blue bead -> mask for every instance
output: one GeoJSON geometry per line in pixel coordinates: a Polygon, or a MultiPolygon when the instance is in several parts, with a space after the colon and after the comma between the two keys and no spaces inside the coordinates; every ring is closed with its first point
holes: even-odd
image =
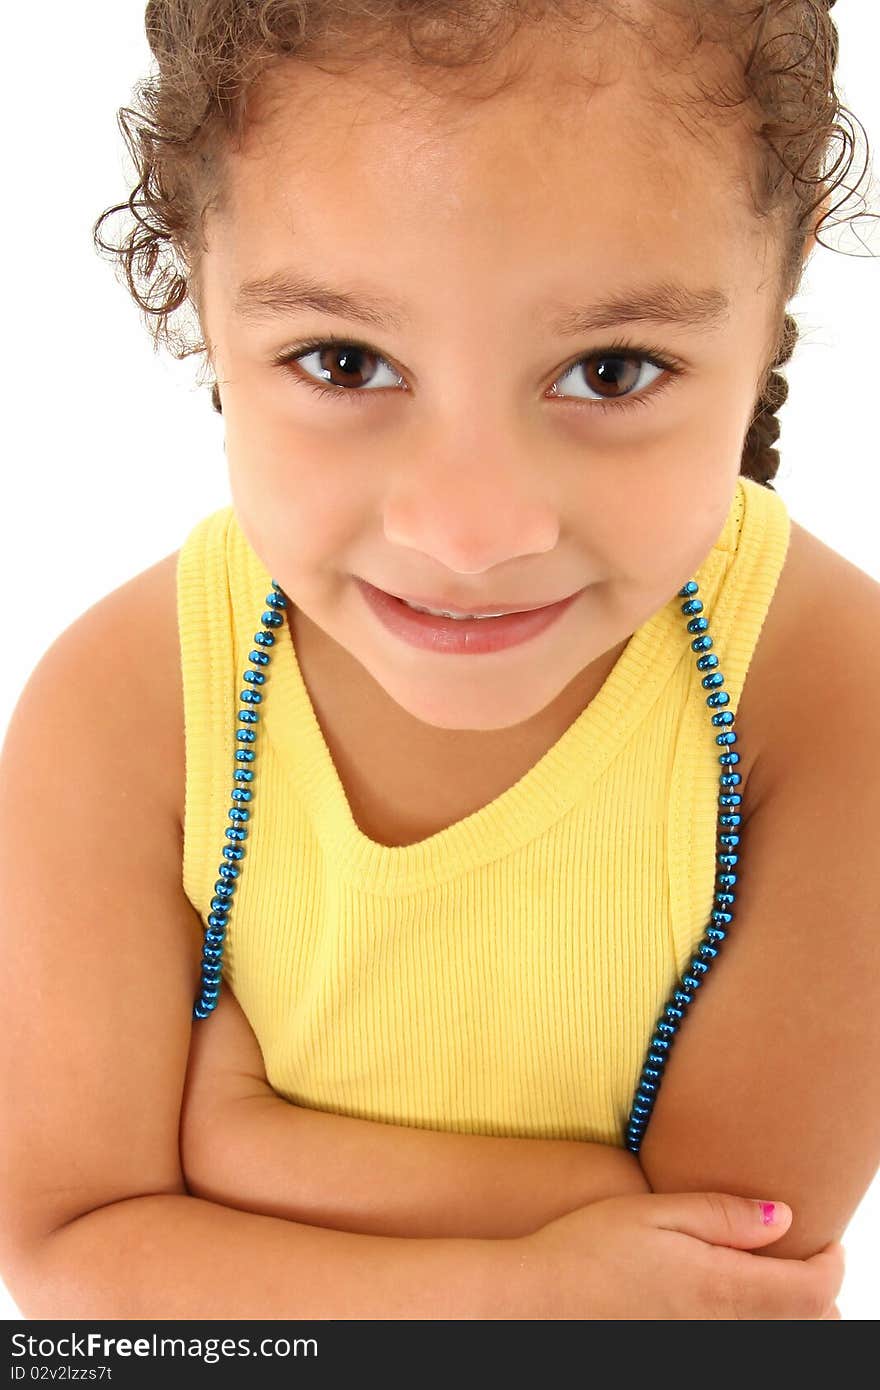
{"type": "Polygon", "coordinates": [[[742,804],[743,798],[741,794],[735,793],[729,794],[721,793],[718,798],[718,805],[725,807],[734,807],[742,804]]]}
{"type": "Polygon", "coordinates": [[[666,1018],[672,1021],[677,1021],[683,1019],[683,1010],[672,1005],[667,1005],[664,1011],[666,1018]]]}
{"type": "Polygon", "coordinates": [[[713,708],[729,705],[730,698],[729,693],[725,691],[718,691],[707,698],[705,702],[707,706],[713,708]]]}
{"type": "Polygon", "coordinates": [[[243,810],[235,808],[231,808],[228,812],[228,817],[231,821],[244,823],[250,820],[250,814],[247,810],[243,810]]]}
{"type": "Polygon", "coordinates": [[[728,765],[737,765],[740,761],[740,756],[738,752],[734,751],[720,755],[718,760],[720,764],[727,766],[728,765]]]}
{"type": "MultiPolygon", "coordinates": [[[[251,729],[242,729],[237,731],[236,737],[238,741],[247,742],[251,742],[252,743],[256,741],[256,733],[251,729]]],[[[241,718],[245,711],[239,711],[239,717],[241,718]]]]}
{"type": "Polygon", "coordinates": [[[702,678],[701,684],[704,689],[711,689],[720,686],[724,683],[724,676],[720,673],[716,673],[702,678]]]}
{"type": "Polygon", "coordinates": [[[733,711],[725,710],[720,713],[714,714],[711,720],[712,725],[716,727],[728,727],[732,725],[736,719],[733,711]]]}
{"type": "Polygon", "coordinates": [[[222,851],[223,856],[231,860],[240,861],[244,856],[245,850],[240,848],[237,849],[231,846],[225,846],[222,851]]]}
{"type": "Polygon", "coordinates": [[[707,634],[694,640],[691,644],[692,651],[697,652],[709,650],[713,645],[713,639],[707,634]]]}
{"type": "Polygon", "coordinates": [[[723,941],[726,937],[727,933],[723,929],[715,927],[707,928],[705,935],[711,940],[718,942],[723,941]]]}
{"type": "Polygon", "coordinates": [[[275,643],[275,638],[273,633],[268,630],[261,630],[254,634],[254,641],[257,645],[272,647],[275,643]]]}
{"type": "Polygon", "coordinates": [[[679,590],[677,596],[682,597],[688,597],[698,592],[699,588],[698,584],[695,580],[690,580],[679,590]]]}
{"type": "MultiPolygon", "coordinates": [[[[238,710],[238,718],[239,722],[253,724],[259,723],[259,714],[253,710],[238,710]]],[[[255,734],[251,733],[251,739],[255,739],[255,734]]]]}
{"type": "Polygon", "coordinates": [[[696,663],[697,670],[713,670],[719,666],[719,659],[716,654],[711,653],[700,658],[696,663]]]}
{"type": "Polygon", "coordinates": [[[653,1067],[662,1068],[666,1061],[667,1054],[653,1050],[653,1043],[652,1048],[648,1053],[647,1059],[653,1067]]]}
{"type": "Polygon", "coordinates": [[[234,780],[238,783],[253,784],[255,777],[255,772],[245,769],[234,770],[234,780]]]}
{"type": "Polygon", "coordinates": [[[704,942],[698,948],[700,956],[706,959],[714,959],[718,954],[718,949],[704,942]]]}
{"type": "Polygon", "coordinates": [[[214,887],[216,897],[222,901],[224,899],[231,899],[234,894],[236,885],[231,885],[219,879],[215,883],[214,887]]]}
{"type": "Polygon", "coordinates": [[[692,1003],[693,995],[684,990],[676,989],[673,996],[676,1002],[682,1007],[687,1007],[692,1003]]]}
{"type": "Polygon", "coordinates": [[[235,762],[248,762],[253,763],[256,756],[254,750],[238,749],[235,754],[235,762]]]}
{"type": "Polygon", "coordinates": [[[689,990],[696,990],[702,981],[698,978],[689,974],[683,976],[683,983],[687,986],[689,990]]]}
{"type": "Polygon", "coordinates": [[[658,1020],[656,1027],[659,1033],[664,1034],[670,1038],[674,1035],[677,1030],[677,1025],[673,1023],[662,1020],[658,1020]]]}
{"type": "Polygon", "coordinates": [[[244,829],[238,829],[234,827],[226,828],[225,837],[231,840],[240,842],[246,840],[248,832],[244,829]]]}
{"type": "Polygon", "coordinates": [[[730,730],[716,736],[715,741],[718,746],[727,746],[731,745],[737,741],[737,734],[730,730]]]}
{"type": "Polygon", "coordinates": [[[729,774],[722,774],[720,781],[722,786],[728,787],[732,787],[740,785],[742,781],[741,775],[737,773],[733,773],[729,774]]]}
{"type": "Polygon", "coordinates": [[[691,963],[690,970],[700,975],[704,975],[708,970],[708,965],[702,960],[695,958],[691,963]]]}
{"type": "Polygon", "coordinates": [[[260,692],[246,689],[239,692],[239,699],[246,704],[258,704],[262,703],[263,696],[260,692]]]}
{"type": "Polygon", "coordinates": [[[271,661],[271,653],[261,652],[254,649],[249,652],[248,659],[250,662],[264,666],[268,666],[271,661]]]}
{"type": "Polygon", "coordinates": [[[253,798],[253,793],[248,790],[236,787],[231,790],[230,799],[237,802],[242,802],[249,803],[253,798]]]}
{"type": "Polygon", "coordinates": [[[668,1049],[670,1045],[669,1039],[655,1034],[651,1039],[651,1047],[657,1051],[662,1052],[668,1049]]]}
{"type": "Polygon", "coordinates": [[[732,814],[719,817],[720,824],[726,827],[735,827],[740,825],[742,821],[742,817],[737,813],[730,813],[732,814]]]}
{"type": "Polygon", "coordinates": [[[246,670],[242,678],[247,682],[262,686],[266,680],[266,675],[261,672],[246,670]]]}
{"type": "Polygon", "coordinates": [[[733,874],[722,874],[718,876],[718,883],[722,885],[725,889],[732,888],[737,884],[737,875],[733,874]]]}
{"type": "Polygon", "coordinates": [[[699,614],[703,612],[704,606],[700,600],[696,599],[692,599],[681,606],[681,611],[683,615],[687,616],[699,614]]]}

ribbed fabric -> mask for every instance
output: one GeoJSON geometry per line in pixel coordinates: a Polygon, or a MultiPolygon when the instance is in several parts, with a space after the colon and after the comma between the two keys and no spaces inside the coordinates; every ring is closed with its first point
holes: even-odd
{"type": "MultiPolygon", "coordinates": [[[[390,1123],[492,1135],[594,1140],[619,1146],[654,1023],[707,926],[714,906],[719,747],[677,596],[636,631],[597,695],[552,748],[513,786],[473,814],[416,844],[393,848],[371,841],[356,825],[305,685],[287,623],[278,628],[262,704],[249,835],[227,933],[224,973],[258,1037],[272,1087],[296,1104],[390,1123]]],[[[243,674],[273,578],[249,545],[229,505],[200,520],[181,547],[178,568],[178,614],[185,704],[186,782],[183,886],[205,922],[226,840],[243,674]]],[[[791,520],[779,494],[740,477],[722,534],[695,576],[734,711],[787,553],[791,520]]]]}

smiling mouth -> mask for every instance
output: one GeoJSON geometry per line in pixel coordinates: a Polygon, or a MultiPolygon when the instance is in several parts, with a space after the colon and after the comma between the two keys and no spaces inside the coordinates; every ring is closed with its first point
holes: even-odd
{"type": "Polygon", "coordinates": [[[465,608],[437,599],[403,595],[392,591],[380,590],[390,597],[395,598],[414,611],[455,620],[480,620],[534,611],[555,606],[574,595],[566,595],[559,599],[538,603],[520,602],[516,604],[495,603],[483,606],[475,605],[465,608]]]}

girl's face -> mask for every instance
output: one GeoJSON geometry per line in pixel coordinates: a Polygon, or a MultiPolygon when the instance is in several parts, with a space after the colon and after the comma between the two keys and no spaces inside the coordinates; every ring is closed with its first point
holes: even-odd
{"type": "Polygon", "coordinates": [[[257,554],[305,619],[355,657],[398,706],[430,726],[497,731],[535,717],[583,671],[665,605],[695,572],[719,536],[732,500],[759,377],[775,332],[776,259],[743,187],[748,138],[729,127],[704,142],[643,98],[645,75],[632,66],[594,88],[584,53],[532,50],[527,78],[475,105],[411,89],[374,68],[344,75],[294,63],[272,81],[272,112],[230,164],[227,207],[212,227],[202,274],[202,318],[221,390],[231,488],[237,518],[257,554]],[[579,592],[556,624],[521,645],[486,654],[449,654],[413,647],[390,632],[365,602],[357,577],[391,593],[435,598],[467,611],[542,604],[579,592]]]}

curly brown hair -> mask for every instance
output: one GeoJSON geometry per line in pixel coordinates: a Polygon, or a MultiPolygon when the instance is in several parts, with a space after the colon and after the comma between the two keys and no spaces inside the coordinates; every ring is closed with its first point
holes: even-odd
{"type": "MultiPolygon", "coordinates": [[[[755,176],[750,188],[757,217],[778,221],[782,252],[777,314],[780,326],[771,355],[763,366],[739,472],[770,488],[779,466],[777,412],[788,396],[788,380],[777,370],[791,358],[800,330],[786,307],[804,273],[804,245],[847,200],[832,205],[833,195],[845,182],[855,157],[857,119],[841,103],[834,84],[839,48],[832,0],[656,0],[632,10],[613,0],[295,0],[147,0],[144,27],[158,70],[135,85],[132,104],[116,115],[139,178],[127,201],[104,210],[93,228],[95,247],[113,257],[158,346],[163,342],[177,359],[209,351],[203,337],[192,342],[171,327],[172,315],[191,303],[200,324],[200,267],[205,250],[204,220],[209,210],[223,206],[224,153],[240,146],[253,111],[256,84],[292,56],[314,62],[382,60],[403,62],[414,76],[435,69],[471,71],[492,57],[529,21],[586,28],[612,18],[656,44],[660,27],[645,22],[645,17],[666,19],[675,44],[662,55],[668,63],[687,65],[703,44],[720,44],[735,61],[711,90],[699,83],[685,101],[700,114],[705,109],[745,111],[755,119],[755,176]],[[133,219],[119,244],[106,243],[100,232],[107,218],[126,211],[133,219]]],[[[871,168],[866,136],[865,161],[854,195],[871,168]]],[[[214,409],[222,410],[216,379],[211,384],[214,409]]]]}

